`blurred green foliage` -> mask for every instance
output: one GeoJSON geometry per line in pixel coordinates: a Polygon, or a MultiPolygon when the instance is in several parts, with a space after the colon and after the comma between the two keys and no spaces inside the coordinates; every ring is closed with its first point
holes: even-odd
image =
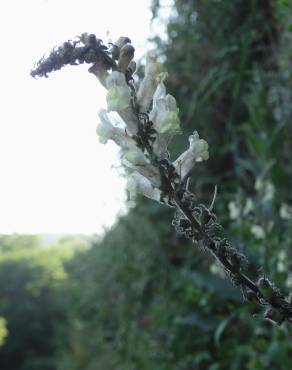
{"type": "Polygon", "coordinates": [[[7,327],[7,323],[5,319],[1,317],[0,318],[0,346],[4,344],[5,340],[5,339],[7,336],[8,332],[7,327]]]}
{"type": "Polygon", "coordinates": [[[60,240],[55,245],[43,246],[40,238],[36,236],[15,235],[7,236],[0,236],[0,280],[1,284],[0,295],[0,344],[0,366],[1,370],[40,370],[51,370],[56,369],[55,354],[56,350],[55,335],[57,326],[66,320],[66,305],[62,291],[67,275],[64,269],[64,262],[70,258],[76,250],[80,249],[84,244],[70,240],[60,240]]]}
{"type": "MultiPolygon", "coordinates": [[[[136,208],[120,219],[101,241],[94,242],[91,248],[70,248],[71,242],[41,250],[36,239],[0,240],[0,316],[6,319],[9,334],[0,350],[0,370],[37,369],[72,370],[237,370],[285,370],[292,367],[292,332],[289,326],[279,328],[262,319],[262,311],[243,302],[242,294],[226,279],[222,270],[211,257],[174,233],[171,224],[172,211],[141,198],[136,208]]],[[[224,232],[249,259],[251,276],[256,277],[260,265],[286,294],[292,287],[291,247],[292,243],[292,169],[290,161],[292,154],[292,112],[291,59],[292,3],[286,0],[175,0],[167,26],[167,39],[157,37],[153,40],[169,72],[168,89],[177,98],[184,134],[177,137],[172,146],[173,158],[185,148],[188,135],[195,129],[209,142],[210,160],[195,167],[192,174],[192,187],[200,201],[210,203],[215,183],[220,188],[214,210],[225,227],[224,232]]],[[[158,0],[153,2],[153,17],[160,17],[161,7],[158,0]]]]}

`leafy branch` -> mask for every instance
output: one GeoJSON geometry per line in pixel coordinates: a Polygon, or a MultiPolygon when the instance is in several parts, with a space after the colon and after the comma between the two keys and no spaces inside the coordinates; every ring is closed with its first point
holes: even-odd
{"type": "Polygon", "coordinates": [[[68,41],[51,52],[47,58],[42,58],[31,73],[33,77],[46,77],[50,72],[58,70],[66,65],[91,64],[89,72],[94,74],[103,86],[108,90],[107,97],[108,111],[102,110],[98,113],[101,121],[97,128],[97,132],[102,143],[112,140],[121,148],[121,159],[128,177],[128,189],[133,198],[137,192],[175,209],[173,225],[178,233],[182,234],[198,246],[208,251],[222,266],[234,285],[241,289],[244,299],[264,307],[264,317],[279,325],[286,321],[292,323],[292,293],[287,299],[262,271],[256,283],[244,273],[248,265],[248,259],[233,246],[229,240],[221,236],[222,227],[213,211],[216,194],[216,189],[210,207],[198,202],[190,189],[190,178],[188,174],[195,163],[208,159],[208,144],[195,132],[189,138],[189,148],[176,161],[171,162],[167,147],[174,135],[180,132],[178,111],[174,97],[167,93],[163,82],[167,75],[162,66],[157,60],[153,52],[148,53],[145,70],[145,76],[137,90],[133,75],[137,66],[133,60],[134,49],[129,38],[123,36],[114,44],[105,45],[94,35],[84,33],[74,41],[68,41]],[[109,115],[110,110],[118,113],[126,127],[122,128],[113,124],[109,115]]]}

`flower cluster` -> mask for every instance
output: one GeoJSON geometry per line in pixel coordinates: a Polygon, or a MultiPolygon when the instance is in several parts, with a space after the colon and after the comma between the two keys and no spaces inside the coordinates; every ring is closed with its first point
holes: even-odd
{"type": "MultiPolygon", "coordinates": [[[[42,59],[31,74],[47,77],[47,73],[59,69],[68,64],[90,63],[89,72],[95,75],[100,82],[107,90],[107,108],[99,111],[99,123],[96,130],[100,142],[105,144],[110,139],[119,146],[121,158],[127,177],[127,188],[133,200],[138,193],[176,209],[173,224],[177,232],[189,238],[198,245],[211,253],[234,284],[240,288],[246,300],[257,304],[265,308],[264,317],[279,325],[285,321],[292,323],[292,297],[285,298],[278,288],[263,274],[255,283],[242,272],[247,266],[247,259],[233,247],[229,241],[218,233],[222,228],[212,211],[216,196],[216,188],[211,205],[208,207],[197,202],[194,194],[189,191],[189,173],[195,164],[209,158],[207,142],[199,137],[196,131],[189,137],[189,147],[175,160],[171,163],[168,147],[174,135],[180,132],[179,113],[175,98],[167,93],[164,83],[167,74],[153,52],[147,54],[144,77],[138,86],[133,78],[136,68],[134,60],[134,49],[129,38],[121,37],[107,48],[93,35],[83,34],[77,42],[68,42],[51,53],[47,59],[42,59]],[[115,112],[121,119],[117,122],[111,112],[115,112]]],[[[261,229],[254,227],[252,232],[258,239],[264,237],[261,229]]],[[[231,217],[237,217],[238,211],[234,204],[230,204],[231,217]]],[[[249,213],[253,207],[252,203],[246,205],[244,212],[249,213]]],[[[266,200],[272,199],[272,189],[268,189],[266,200]]],[[[282,213],[288,219],[288,211],[282,209],[282,213]]]]}
{"type": "MultiPolygon", "coordinates": [[[[100,122],[96,129],[101,143],[105,143],[109,140],[113,141],[120,147],[121,161],[126,171],[128,180],[127,188],[132,198],[138,193],[157,201],[164,201],[161,173],[154,162],[169,158],[168,145],[175,134],[180,133],[179,111],[174,97],[166,92],[164,81],[167,77],[167,73],[163,70],[163,66],[158,61],[153,51],[149,52],[146,58],[145,75],[137,88],[132,77],[135,70],[133,61],[134,51],[129,39],[122,36],[114,45],[113,51],[117,57],[117,68],[105,76],[104,66],[100,64],[90,69],[107,89],[106,99],[107,103],[107,110],[99,110],[99,117],[100,122]],[[110,114],[112,110],[120,116],[122,122],[120,126],[114,123],[110,114]],[[145,147],[145,141],[151,148],[151,152],[145,147]],[[143,131],[144,143],[140,136],[143,131]]],[[[176,159],[171,165],[181,182],[186,177],[196,162],[207,160],[209,156],[207,142],[199,137],[198,133],[194,132],[189,139],[189,148],[176,159]]]]}

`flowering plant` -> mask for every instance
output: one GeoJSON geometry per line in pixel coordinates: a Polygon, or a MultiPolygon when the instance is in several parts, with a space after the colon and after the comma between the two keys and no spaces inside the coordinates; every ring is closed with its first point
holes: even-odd
{"type": "Polygon", "coordinates": [[[174,97],[166,93],[164,82],[167,74],[153,52],[147,53],[145,75],[138,87],[133,78],[135,72],[134,49],[129,38],[121,36],[115,44],[110,44],[108,48],[93,34],[83,34],[75,41],[69,41],[51,52],[47,58],[39,61],[30,75],[34,76],[45,76],[52,71],[57,70],[68,64],[91,63],[89,70],[107,90],[107,110],[102,109],[98,112],[100,122],[97,127],[97,133],[102,144],[112,139],[120,148],[121,160],[128,178],[127,188],[132,201],[138,193],[175,209],[173,224],[177,232],[184,235],[198,246],[210,252],[221,265],[233,283],[241,289],[244,299],[264,307],[264,317],[279,325],[286,321],[292,323],[292,294],[287,299],[262,271],[256,283],[243,272],[247,269],[247,258],[234,248],[228,240],[220,235],[221,227],[213,211],[217,190],[209,207],[197,201],[190,189],[189,172],[197,162],[206,161],[209,157],[207,142],[195,131],[189,138],[189,147],[176,160],[171,162],[168,147],[174,135],[180,132],[179,112],[174,97]],[[111,118],[110,111],[116,112],[121,118],[122,126],[116,125],[111,118]]]}

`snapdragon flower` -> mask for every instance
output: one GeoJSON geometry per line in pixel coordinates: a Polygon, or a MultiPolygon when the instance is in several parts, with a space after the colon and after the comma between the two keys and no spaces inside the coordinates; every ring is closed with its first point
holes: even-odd
{"type": "Polygon", "coordinates": [[[100,122],[96,128],[96,132],[99,137],[99,141],[104,144],[109,140],[114,141],[117,145],[125,150],[131,148],[136,148],[136,143],[130,135],[128,135],[126,129],[121,128],[113,125],[112,120],[108,113],[105,109],[99,109],[98,115],[100,122]]]}
{"type": "Polygon", "coordinates": [[[137,172],[150,182],[154,187],[159,188],[161,184],[160,173],[158,169],[154,166],[150,164],[149,159],[148,161],[142,151],[137,148],[132,148],[126,151],[121,150],[121,162],[129,173],[137,172]]]}
{"type": "Polygon", "coordinates": [[[166,94],[166,89],[163,81],[160,81],[153,96],[153,107],[149,115],[150,120],[153,122],[154,127],[157,132],[156,140],[155,140],[153,148],[158,157],[163,157],[167,150],[169,144],[174,135],[180,133],[180,121],[178,115],[179,110],[177,107],[175,98],[169,94],[166,94]]]}
{"type": "Polygon", "coordinates": [[[153,186],[149,180],[139,173],[135,171],[134,171],[127,176],[127,181],[126,188],[129,194],[130,198],[130,200],[135,200],[137,194],[140,194],[155,201],[160,202],[162,198],[162,194],[161,190],[156,187],[153,186]]]}
{"type": "Polygon", "coordinates": [[[153,96],[159,82],[165,78],[166,74],[163,67],[161,63],[157,62],[157,59],[154,52],[150,51],[147,55],[146,58],[145,75],[141,83],[137,93],[137,100],[141,112],[147,112],[150,107],[153,96]]]}
{"type": "Polygon", "coordinates": [[[129,131],[129,133],[134,134],[137,132],[138,126],[138,120],[133,111],[130,103],[131,95],[129,86],[127,84],[124,74],[117,71],[113,71],[106,79],[106,84],[108,91],[106,98],[107,103],[109,111],[116,111],[125,123],[129,131]]]}
{"type": "Polygon", "coordinates": [[[178,173],[180,173],[182,178],[186,176],[194,166],[195,162],[200,162],[209,159],[208,144],[204,139],[199,139],[199,135],[196,130],[189,138],[189,148],[185,152],[180,155],[178,159],[173,163],[178,173]]]}
{"type": "Polygon", "coordinates": [[[175,98],[169,94],[166,95],[166,89],[162,80],[158,85],[155,92],[153,96],[153,107],[151,111],[149,116],[151,121],[154,123],[154,127],[158,133],[162,134],[170,132],[174,133],[178,133],[180,130],[180,121],[178,115],[178,110],[175,98]]]}
{"type": "Polygon", "coordinates": [[[113,111],[117,111],[125,109],[130,106],[130,91],[129,87],[126,82],[124,74],[117,71],[113,71],[106,79],[106,83],[108,90],[108,92],[106,96],[106,100],[108,105],[108,109],[113,111]]]}

